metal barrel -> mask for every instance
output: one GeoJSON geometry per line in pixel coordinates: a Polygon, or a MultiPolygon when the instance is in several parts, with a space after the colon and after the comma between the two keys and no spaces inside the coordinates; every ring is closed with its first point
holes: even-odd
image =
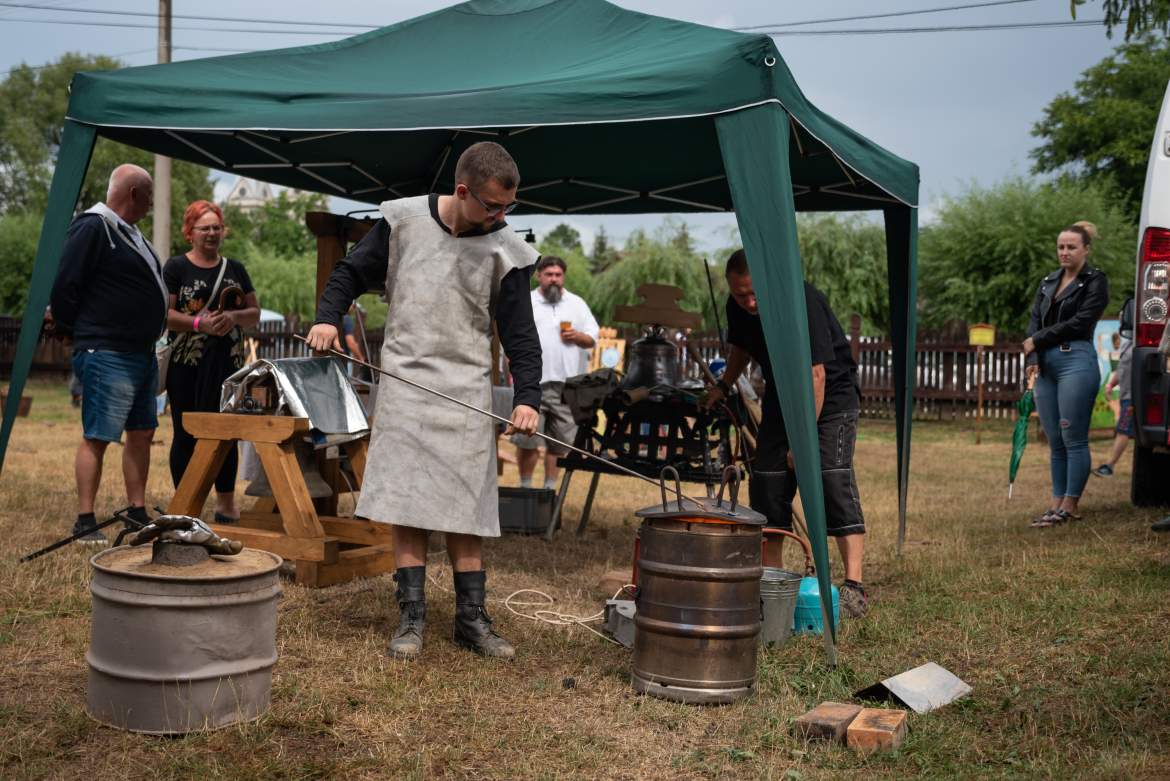
{"type": "Polygon", "coordinates": [[[163,567],[150,564],[150,546],[111,548],[92,557],[92,634],[87,659],[89,670],[87,713],[99,722],[131,731],[154,734],[176,734],[224,727],[261,716],[269,707],[272,669],[277,659],[276,644],[277,603],[281,590],[278,575],[281,558],[268,552],[249,549],[234,557],[215,557],[195,568],[163,567]],[[185,570],[190,574],[163,574],[185,570]]]}
{"type": "Polygon", "coordinates": [[[760,629],[761,528],[757,526],[703,520],[647,518],[641,527],[632,681],[636,691],[673,701],[696,704],[724,704],[744,698],[754,692],[756,677],[757,639],[760,629]]]}
{"type": "Polygon", "coordinates": [[[795,610],[802,576],[779,568],[764,567],[760,583],[762,627],[759,637],[760,644],[768,647],[784,644],[791,637],[795,610]]]}

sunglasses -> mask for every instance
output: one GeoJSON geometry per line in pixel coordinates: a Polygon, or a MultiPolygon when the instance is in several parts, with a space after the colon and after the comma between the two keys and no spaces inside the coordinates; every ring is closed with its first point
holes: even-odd
{"type": "Polygon", "coordinates": [[[490,205],[486,203],[469,187],[468,191],[488,214],[494,215],[501,212],[505,215],[512,213],[518,205],[518,200],[506,205],[490,205]]]}

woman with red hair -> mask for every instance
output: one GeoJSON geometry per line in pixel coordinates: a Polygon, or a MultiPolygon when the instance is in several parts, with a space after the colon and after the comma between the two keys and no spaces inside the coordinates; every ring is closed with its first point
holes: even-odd
{"type": "MultiPolygon", "coordinates": [[[[192,249],[167,260],[163,274],[169,293],[168,327],[173,344],[166,385],[171,407],[174,432],[169,465],[176,488],[194,452],[195,439],[183,429],[182,418],[186,412],[218,411],[223,380],[243,366],[245,352],[243,329],[259,322],[260,306],[250,278],[240,262],[222,257],[219,251],[226,234],[221,208],[206,200],[193,201],[185,210],[182,232],[192,249]]],[[[234,493],[238,456],[233,447],[215,481],[217,496],[215,517],[216,523],[230,523],[239,519],[234,493]]]]}

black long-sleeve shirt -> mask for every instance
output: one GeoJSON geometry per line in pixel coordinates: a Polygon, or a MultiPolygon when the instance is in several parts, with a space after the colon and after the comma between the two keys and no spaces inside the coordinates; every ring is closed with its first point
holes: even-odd
{"type": "MultiPolygon", "coordinates": [[[[531,308],[530,267],[509,271],[501,282],[494,315],[503,348],[508,358],[514,386],[513,404],[539,409],[541,400],[540,382],[542,366],[541,348],[531,308]]],[[[390,225],[380,218],[371,229],[335,267],[318,304],[316,322],[330,324],[340,328],[343,317],[355,299],[367,291],[383,288],[388,273],[390,225]]],[[[437,215],[437,196],[431,196],[431,215],[447,231],[437,215]]],[[[478,235],[477,231],[460,235],[478,235]]]]}
{"type": "Polygon", "coordinates": [[[1107,278],[1101,271],[1086,264],[1072,283],[1056,295],[1064,271],[1060,270],[1052,272],[1041,281],[1032,307],[1028,333],[1036,349],[1027,356],[1026,364],[1038,364],[1040,350],[1074,341],[1092,340],[1096,324],[1108,304],[1109,290],[1107,278]]]}

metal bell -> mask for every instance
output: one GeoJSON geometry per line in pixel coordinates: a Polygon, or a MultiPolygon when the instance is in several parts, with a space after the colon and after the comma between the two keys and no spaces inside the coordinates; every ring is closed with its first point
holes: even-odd
{"type": "MultiPolygon", "coordinates": [[[[325,498],[333,495],[333,489],[324,479],[318,470],[313,447],[309,442],[299,441],[294,444],[298,465],[311,498],[325,498]]],[[[245,491],[245,495],[257,497],[272,497],[273,493],[262,463],[261,469],[245,491]]]]}

